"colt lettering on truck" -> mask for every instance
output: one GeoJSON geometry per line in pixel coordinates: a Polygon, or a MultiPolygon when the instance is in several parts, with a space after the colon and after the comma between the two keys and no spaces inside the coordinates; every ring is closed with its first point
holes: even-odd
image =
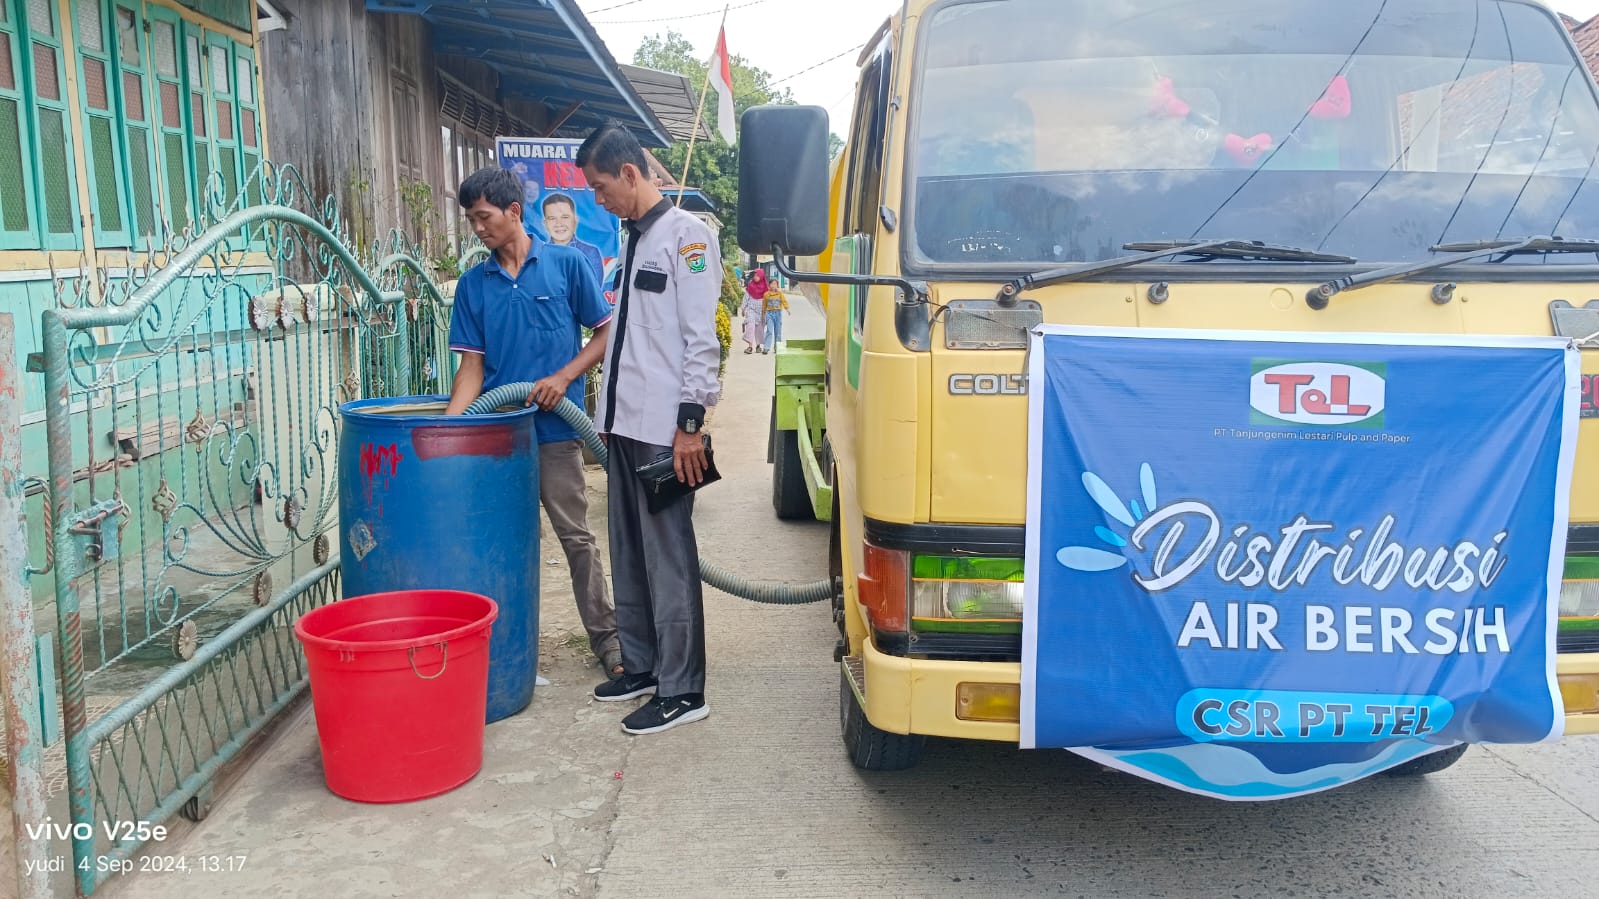
{"type": "Polygon", "coordinates": [[[846,147],[828,166],[826,112],[814,107],[758,107],[744,117],[763,139],[741,145],[739,244],[821,290],[826,338],[794,342],[778,356],[771,451],[777,514],[830,521],[843,739],[854,764],[876,770],[913,767],[930,736],[1063,748],[1177,788],[1235,800],[1274,799],[1333,787],[1380,772],[1416,776],[1448,768],[1475,742],[1531,742],[1599,733],[1599,232],[1599,92],[1559,19],[1531,0],[1363,0],[1337,5],[1228,0],[1198,6],[1136,0],[910,0],[865,45],[846,147]]]}

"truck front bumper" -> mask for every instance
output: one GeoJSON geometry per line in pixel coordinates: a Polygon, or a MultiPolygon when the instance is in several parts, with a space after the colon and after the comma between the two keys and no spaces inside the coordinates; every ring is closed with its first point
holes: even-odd
{"type": "MultiPolygon", "coordinates": [[[[844,671],[864,699],[865,712],[872,725],[886,732],[1019,743],[1019,725],[1021,664],[1013,662],[970,662],[905,658],[881,653],[869,640],[864,643],[862,654],[844,659],[844,671]]],[[[1599,734],[1599,653],[1568,653],[1557,656],[1557,675],[1566,707],[1565,731],[1567,735],[1599,734]]]]}

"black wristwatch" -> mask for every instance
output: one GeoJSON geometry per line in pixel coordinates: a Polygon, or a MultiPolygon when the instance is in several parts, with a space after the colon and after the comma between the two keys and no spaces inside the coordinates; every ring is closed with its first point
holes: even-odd
{"type": "Polygon", "coordinates": [[[704,408],[701,404],[683,403],[679,406],[678,421],[678,426],[684,433],[695,434],[699,432],[703,424],[704,418],[704,408]]]}

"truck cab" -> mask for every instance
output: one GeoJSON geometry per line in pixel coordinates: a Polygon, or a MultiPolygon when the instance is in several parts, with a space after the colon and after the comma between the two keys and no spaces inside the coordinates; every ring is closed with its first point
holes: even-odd
{"type": "Polygon", "coordinates": [[[1176,5],[1152,0],[910,0],[866,44],[844,151],[826,165],[826,112],[801,106],[756,108],[762,142],[742,146],[739,240],[749,253],[815,257],[795,279],[820,282],[827,323],[820,378],[826,424],[808,421],[804,464],[821,471],[831,519],[843,739],[856,766],[883,770],[915,765],[927,737],[1018,741],[1027,484],[1028,331],[1039,323],[1263,332],[1566,336],[1582,346],[1582,406],[1558,628],[1558,677],[1567,734],[1599,734],[1599,243],[1599,92],[1558,17],[1527,0],[1361,0],[1337,5],[1238,0],[1176,5]]]}

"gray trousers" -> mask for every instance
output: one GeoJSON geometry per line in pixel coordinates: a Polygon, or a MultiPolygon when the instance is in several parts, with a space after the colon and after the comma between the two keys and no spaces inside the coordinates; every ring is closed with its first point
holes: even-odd
{"type": "Polygon", "coordinates": [[[616,616],[626,670],[631,673],[653,672],[658,681],[658,695],[666,696],[704,692],[706,666],[703,597],[692,516],[692,494],[653,515],[635,470],[671,448],[643,443],[613,434],[609,439],[609,526],[612,573],[616,597],[616,616]]]}
{"type": "Polygon", "coordinates": [[[581,446],[578,440],[540,444],[540,488],[542,504],[563,549],[570,570],[576,604],[592,650],[604,663],[607,655],[615,657],[619,646],[615,612],[607,592],[605,574],[595,537],[588,524],[586,486],[581,446]]]}

